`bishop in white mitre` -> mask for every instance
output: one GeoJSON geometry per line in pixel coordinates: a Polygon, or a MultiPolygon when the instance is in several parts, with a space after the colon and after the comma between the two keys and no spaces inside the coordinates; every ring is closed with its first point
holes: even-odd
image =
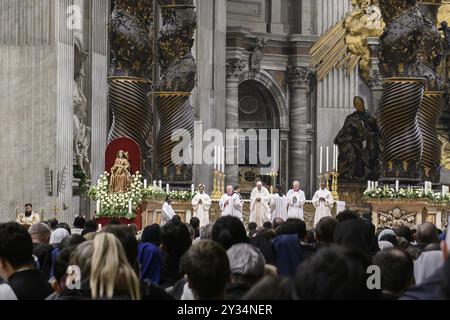
{"type": "Polygon", "coordinates": [[[334,199],[330,191],[326,187],[325,182],[321,182],[321,188],[315,194],[312,200],[314,206],[316,210],[315,213],[314,228],[322,218],[327,217],[331,217],[331,211],[333,207],[334,203],[334,199]]]}
{"type": "Polygon", "coordinates": [[[280,218],[284,221],[288,220],[287,219],[287,208],[288,204],[286,196],[282,193],[282,189],[280,185],[275,186],[275,192],[271,197],[269,201],[269,205],[271,216],[271,221],[272,221],[276,218],[280,218]]]}
{"type": "Polygon", "coordinates": [[[287,213],[288,218],[295,218],[299,219],[304,220],[304,216],[303,207],[306,201],[305,195],[303,191],[301,190],[300,189],[300,182],[298,181],[294,181],[293,184],[293,189],[289,190],[288,194],[286,195],[288,203],[288,215],[287,213]]]}
{"type": "Polygon", "coordinates": [[[236,217],[240,219],[241,220],[243,219],[242,212],[242,203],[238,194],[233,192],[233,186],[229,185],[226,188],[226,192],[221,198],[219,202],[219,205],[222,212],[222,216],[228,216],[228,215],[236,217]]]}
{"type": "Polygon", "coordinates": [[[194,196],[192,200],[192,204],[194,211],[194,217],[197,217],[200,221],[200,227],[202,227],[209,224],[209,211],[211,204],[211,199],[209,195],[204,192],[205,190],[205,186],[201,184],[198,187],[198,191],[196,195],[194,196]]]}
{"type": "Polygon", "coordinates": [[[168,222],[176,215],[171,205],[172,201],[169,197],[167,197],[162,207],[160,223],[161,226],[165,225],[168,222]]]}
{"type": "Polygon", "coordinates": [[[252,191],[250,199],[251,200],[250,215],[250,222],[253,222],[262,227],[265,222],[270,221],[269,205],[270,195],[269,191],[262,184],[262,182],[257,182],[256,187],[252,191]]]}

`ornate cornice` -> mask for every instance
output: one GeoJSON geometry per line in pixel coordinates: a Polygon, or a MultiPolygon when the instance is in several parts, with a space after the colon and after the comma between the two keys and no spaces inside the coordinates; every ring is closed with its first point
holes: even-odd
{"type": "Polygon", "coordinates": [[[291,87],[309,87],[314,76],[315,76],[315,72],[313,68],[301,66],[289,66],[287,69],[287,78],[291,87]]]}

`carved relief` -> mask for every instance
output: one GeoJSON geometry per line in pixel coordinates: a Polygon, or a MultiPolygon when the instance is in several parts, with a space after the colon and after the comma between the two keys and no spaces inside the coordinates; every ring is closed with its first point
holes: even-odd
{"type": "Polygon", "coordinates": [[[397,207],[398,208],[384,212],[381,211],[377,212],[378,216],[378,222],[379,220],[378,227],[394,227],[402,225],[406,225],[410,228],[414,228],[416,225],[416,220],[417,212],[408,212],[397,207]]]}
{"type": "Polygon", "coordinates": [[[287,77],[289,82],[291,86],[296,86],[309,87],[313,78],[315,73],[314,69],[308,67],[298,66],[289,66],[287,69],[287,77]]]}

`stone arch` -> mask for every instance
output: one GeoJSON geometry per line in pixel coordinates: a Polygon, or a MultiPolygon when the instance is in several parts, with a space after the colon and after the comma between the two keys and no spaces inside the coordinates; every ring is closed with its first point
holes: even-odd
{"type": "Polygon", "coordinates": [[[239,80],[240,86],[244,81],[252,80],[256,81],[266,88],[272,95],[275,101],[277,110],[276,110],[279,116],[279,123],[280,129],[289,129],[289,120],[287,104],[286,97],[282,89],[275,80],[268,72],[262,70],[260,71],[247,71],[242,73],[239,80]]]}

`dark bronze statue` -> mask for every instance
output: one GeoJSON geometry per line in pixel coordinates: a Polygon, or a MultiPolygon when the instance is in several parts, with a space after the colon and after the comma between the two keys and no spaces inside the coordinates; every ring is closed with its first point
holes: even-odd
{"type": "Polygon", "coordinates": [[[341,181],[348,182],[362,182],[366,180],[376,180],[379,176],[379,159],[380,149],[378,129],[377,123],[375,118],[371,116],[365,108],[364,101],[361,97],[354,97],[354,106],[356,111],[347,117],[343,127],[336,137],[334,143],[339,147],[338,169],[341,181]]]}

